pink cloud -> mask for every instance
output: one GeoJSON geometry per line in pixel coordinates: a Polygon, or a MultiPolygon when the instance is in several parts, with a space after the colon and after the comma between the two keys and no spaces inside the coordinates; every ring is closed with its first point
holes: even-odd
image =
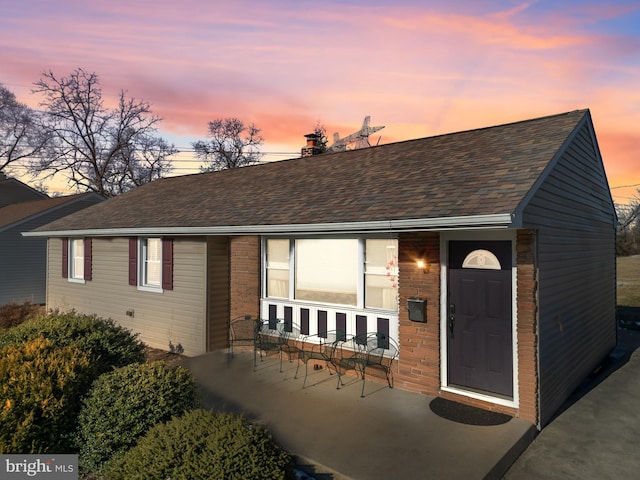
{"type": "Polygon", "coordinates": [[[626,126],[640,124],[640,98],[635,94],[640,76],[637,62],[640,40],[597,30],[598,21],[633,13],[635,5],[557,4],[541,15],[540,3],[521,3],[492,9],[487,2],[470,3],[465,7],[404,4],[380,6],[340,2],[309,3],[285,1],[202,2],[195,0],[150,3],[115,0],[109,3],[62,0],[54,3],[34,0],[28,11],[19,3],[10,4],[0,21],[3,34],[0,44],[1,82],[10,84],[23,102],[37,103],[28,90],[46,67],[63,76],[78,66],[99,74],[107,102],[114,102],[120,90],[151,103],[153,111],[164,119],[160,126],[167,135],[203,138],[208,120],[234,115],[263,129],[266,151],[288,145],[287,150],[298,152],[304,137],[320,121],[326,125],[330,137],[335,130],[344,135],[358,129],[365,115],[372,115],[372,123],[387,125],[380,133],[384,143],[513,121],[590,106],[612,184],[620,167],[626,176],[634,167],[625,151],[638,147],[626,126]]]}
{"type": "Polygon", "coordinates": [[[522,6],[511,10],[483,16],[473,16],[455,13],[427,12],[416,15],[408,12],[406,17],[386,18],[384,22],[395,29],[435,33],[452,39],[457,45],[462,41],[475,43],[479,47],[485,48],[492,45],[504,45],[511,49],[536,50],[543,50],[587,45],[592,42],[588,36],[581,34],[558,34],[558,24],[536,24],[531,26],[520,23],[514,18],[515,14],[523,11],[526,7],[522,6]],[[458,41],[453,40],[457,37],[458,41]]]}

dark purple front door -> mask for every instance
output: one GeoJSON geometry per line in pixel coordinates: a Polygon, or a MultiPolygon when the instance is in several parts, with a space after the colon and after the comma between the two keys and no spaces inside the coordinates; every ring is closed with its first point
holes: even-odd
{"type": "Polygon", "coordinates": [[[448,384],[472,390],[513,397],[512,303],[511,241],[451,241],[449,245],[447,325],[448,367],[448,384]]]}

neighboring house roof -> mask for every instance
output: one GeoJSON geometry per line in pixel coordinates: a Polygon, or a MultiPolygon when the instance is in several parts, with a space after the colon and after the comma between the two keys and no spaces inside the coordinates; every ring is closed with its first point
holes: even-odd
{"type": "Polygon", "coordinates": [[[93,193],[87,193],[49,198],[45,198],[41,200],[34,200],[15,203],[0,208],[0,231],[8,227],[57,208],[97,194],[93,193]]]}
{"type": "Polygon", "coordinates": [[[38,191],[24,183],[16,179],[7,177],[4,172],[0,172],[0,208],[14,203],[49,198],[46,194],[38,191]]]}
{"type": "Polygon", "coordinates": [[[325,154],[222,171],[161,179],[36,229],[36,235],[68,235],[71,231],[88,235],[147,234],[196,234],[366,231],[424,227],[499,225],[513,225],[513,218],[520,204],[549,166],[565,149],[578,127],[591,120],[588,109],[503,125],[331,154],[325,154]]]}

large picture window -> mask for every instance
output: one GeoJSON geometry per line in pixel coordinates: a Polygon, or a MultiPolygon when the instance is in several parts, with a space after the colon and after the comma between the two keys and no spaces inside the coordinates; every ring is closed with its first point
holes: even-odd
{"type": "Polygon", "coordinates": [[[358,268],[358,239],[297,239],[295,243],[295,299],[304,300],[326,303],[357,306],[358,268]]]}
{"type": "Polygon", "coordinates": [[[398,288],[397,239],[361,238],[327,238],[265,239],[265,268],[266,284],[265,293],[267,297],[318,303],[344,305],[360,308],[380,309],[397,311],[398,305],[397,296],[398,288]]]}

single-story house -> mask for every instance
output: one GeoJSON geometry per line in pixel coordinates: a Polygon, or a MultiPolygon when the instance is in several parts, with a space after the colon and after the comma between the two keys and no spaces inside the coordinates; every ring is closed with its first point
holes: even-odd
{"type": "Polygon", "coordinates": [[[515,123],[337,153],[305,156],[313,148],[305,147],[301,158],[230,170],[162,179],[39,228],[27,235],[48,237],[47,307],[105,315],[140,334],[153,347],[181,346],[188,356],[226,347],[229,319],[244,314],[293,320],[311,333],[328,329],[346,329],[348,333],[383,332],[399,342],[394,386],[502,412],[528,420],[541,429],[584,378],[606,357],[616,344],[615,305],[615,213],[589,110],[580,110],[515,123]],[[87,239],[92,239],[91,278],[75,266],[87,239]]]}
{"type": "Polygon", "coordinates": [[[31,188],[23,184],[25,188],[20,188],[21,182],[13,179],[6,179],[0,182],[0,192],[5,193],[6,203],[0,207],[0,305],[14,302],[19,303],[27,301],[37,304],[45,304],[46,282],[47,238],[23,237],[21,232],[35,228],[104,200],[104,198],[94,193],[90,193],[49,198],[45,195],[38,195],[37,199],[27,200],[31,188]],[[10,203],[12,199],[18,201],[10,203]]]}

